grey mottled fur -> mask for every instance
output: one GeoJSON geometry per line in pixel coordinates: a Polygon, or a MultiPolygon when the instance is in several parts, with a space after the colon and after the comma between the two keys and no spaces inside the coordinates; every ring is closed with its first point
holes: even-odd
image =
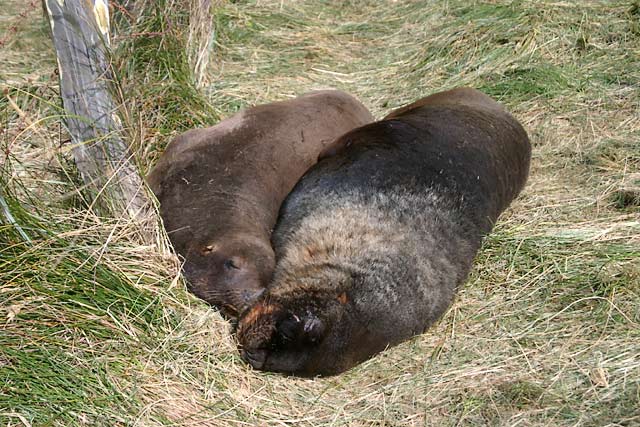
{"type": "MultiPolygon", "coordinates": [[[[375,324],[382,329],[392,328],[398,342],[422,331],[440,317],[449,305],[457,287],[466,277],[471,267],[474,253],[479,247],[480,239],[471,234],[464,237],[459,231],[464,220],[452,209],[452,204],[432,193],[419,196],[399,189],[394,193],[366,196],[355,189],[348,192],[335,193],[330,197],[298,210],[300,217],[290,217],[284,229],[278,229],[274,236],[274,243],[279,257],[270,292],[273,297],[285,297],[290,292],[289,285],[293,283],[298,288],[336,293],[335,280],[317,280],[317,270],[309,277],[299,270],[309,271],[309,265],[328,263],[347,267],[358,279],[350,282],[343,278],[350,285],[340,290],[359,297],[352,302],[362,323],[375,324]],[[304,264],[300,262],[300,248],[311,247],[326,255],[304,264]],[[408,289],[406,283],[414,284],[408,289]]],[[[346,272],[330,271],[345,276],[346,272]]]]}

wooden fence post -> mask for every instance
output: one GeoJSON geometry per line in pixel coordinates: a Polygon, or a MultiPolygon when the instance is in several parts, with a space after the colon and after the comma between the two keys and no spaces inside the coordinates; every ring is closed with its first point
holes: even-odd
{"type": "Polygon", "coordinates": [[[44,0],[46,7],[57,57],[60,81],[60,90],[64,108],[67,114],[66,125],[71,136],[73,157],[85,185],[95,197],[94,201],[100,213],[120,217],[125,216],[144,225],[147,240],[150,236],[148,227],[153,220],[153,211],[147,191],[127,145],[123,139],[122,127],[112,96],[112,73],[108,55],[109,43],[109,10],[107,0],[44,0]]]}

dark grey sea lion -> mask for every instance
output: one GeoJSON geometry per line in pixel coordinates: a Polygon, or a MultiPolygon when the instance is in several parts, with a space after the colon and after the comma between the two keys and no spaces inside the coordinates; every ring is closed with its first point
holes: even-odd
{"type": "Polygon", "coordinates": [[[359,126],[373,121],[371,114],[359,101],[344,92],[329,90],[314,92],[289,100],[250,108],[209,128],[190,130],[172,141],[148,177],[148,182],[160,202],[160,212],[174,248],[185,259],[183,273],[192,292],[232,317],[261,292],[271,277],[274,266],[274,254],[269,240],[281,203],[305,171],[317,162],[318,154],[339,136],[359,126]]]}
{"type": "Polygon", "coordinates": [[[466,279],[483,236],[489,232],[500,214],[521,191],[528,177],[531,149],[527,134],[519,123],[494,100],[474,89],[461,88],[433,95],[391,113],[384,119],[349,132],[329,147],[344,150],[321,161],[305,174],[284,202],[272,240],[278,258],[273,280],[257,302],[241,315],[237,329],[237,337],[243,358],[256,368],[308,376],[337,374],[383,350],[424,331],[438,319],[450,305],[457,289],[466,279]]]}

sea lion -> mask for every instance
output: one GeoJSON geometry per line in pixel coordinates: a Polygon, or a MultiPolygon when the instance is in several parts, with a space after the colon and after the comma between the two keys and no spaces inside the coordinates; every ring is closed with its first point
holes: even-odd
{"type": "Polygon", "coordinates": [[[438,319],[450,305],[457,289],[467,277],[483,236],[489,232],[500,214],[521,191],[528,177],[531,149],[526,132],[519,123],[494,100],[474,89],[459,88],[433,95],[391,113],[385,119],[356,129],[344,135],[329,147],[344,147],[343,151],[318,163],[305,174],[284,202],[272,238],[277,260],[273,280],[257,301],[240,316],[236,332],[242,357],[255,368],[306,376],[337,374],[385,349],[424,331],[438,319]]]}
{"type": "Polygon", "coordinates": [[[274,266],[274,254],[269,240],[281,203],[303,173],[317,161],[318,154],[341,134],[374,120],[371,114],[358,100],[341,91],[326,90],[313,92],[290,100],[262,105],[247,109],[209,128],[190,130],[176,137],[169,145],[148,177],[148,182],[160,203],[160,213],[174,248],[184,259],[183,274],[192,293],[218,308],[228,317],[233,318],[245,305],[259,294],[270,279],[274,266]]]}

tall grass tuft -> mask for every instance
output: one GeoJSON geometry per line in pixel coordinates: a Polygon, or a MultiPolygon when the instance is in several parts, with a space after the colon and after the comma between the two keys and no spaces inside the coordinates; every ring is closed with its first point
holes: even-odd
{"type": "Polygon", "coordinates": [[[159,0],[142,2],[135,7],[135,16],[122,17],[119,31],[118,46],[114,54],[122,91],[123,105],[129,128],[133,147],[137,151],[142,170],[146,172],[157,154],[162,151],[168,140],[178,132],[215,123],[220,115],[198,88],[202,83],[214,40],[215,34],[207,34],[205,29],[212,28],[213,17],[202,16],[205,11],[198,10],[202,2],[194,1],[159,0]],[[194,16],[194,23],[190,27],[190,18],[194,16]],[[196,24],[195,17],[200,18],[196,24]]]}

